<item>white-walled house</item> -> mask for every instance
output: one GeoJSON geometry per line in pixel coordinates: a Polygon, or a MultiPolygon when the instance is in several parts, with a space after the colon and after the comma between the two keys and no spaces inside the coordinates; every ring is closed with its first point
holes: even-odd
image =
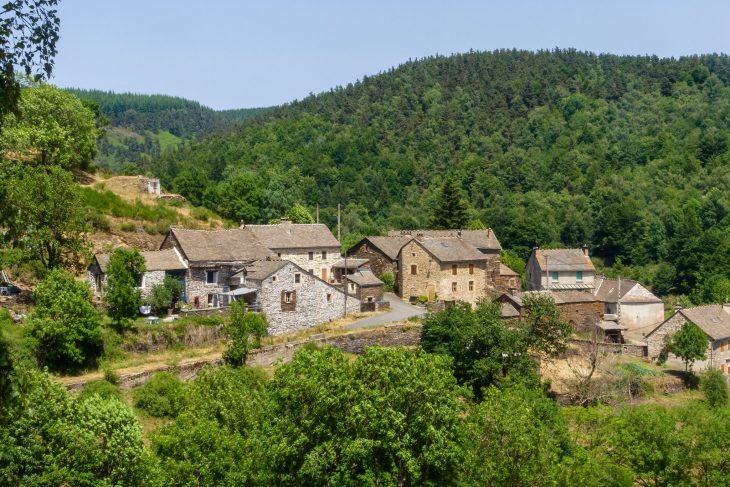
{"type": "MultiPolygon", "coordinates": [[[[188,267],[180,254],[174,249],[168,249],[157,251],[144,251],[140,253],[145,260],[146,271],[140,277],[139,283],[143,296],[147,296],[152,287],[157,284],[161,284],[167,276],[172,276],[184,282],[188,267]]],[[[110,257],[109,253],[95,254],[87,272],[87,280],[93,292],[97,295],[102,295],[104,286],[106,282],[106,275],[110,257]]]]}
{"type": "Polygon", "coordinates": [[[341,251],[339,242],[326,225],[322,224],[296,224],[287,219],[282,219],[280,223],[267,225],[246,225],[242,227],[252,232],[260,242],[280,259],[293,262],[312,274],[327,282],[334,282],[334,278],[331,274],[333,265],[341,259],[341,251]]]}
{"type": "Polygon", "coordinates": [[[594,288],[595,268],[590,259],[587,246],[580,249],[543,249],[535,248],[529,258],[526,268],[526,281],[527,289],[540,291],[547,290],[553,291],[570,290],[579,290],[592,291],[594,288]]]}
{"type": "Polygon", "coordinates": [[[639,335],[648,332],[664,320],[664,302],[635,280],[607,278],[603,276],[597,276],[594,282],[595,287],[594,294],[604,305],[605,320],[616,321],[626,328],[626,333],[639,335]]]}

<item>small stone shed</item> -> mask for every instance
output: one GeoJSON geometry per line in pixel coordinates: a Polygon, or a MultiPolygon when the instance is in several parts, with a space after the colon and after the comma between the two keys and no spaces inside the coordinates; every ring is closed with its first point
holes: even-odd
{"type": "MultiPolygon", "coordinates": [[[[140,278],[139,283],[143,296],[146,296],[154,285],[162,283],[167,276],[175,277],[184,282],[187,269],[187,265],[179,253],[174,248],[157,251],[144,251],[139,253],[145,258],[146,271],[140,278]]],[[[87,271],[87,281],[93,292],[97,295],[101,295],[106,281],[106,274],[111,254],[101,253],[95,255],[87,271]]]]}

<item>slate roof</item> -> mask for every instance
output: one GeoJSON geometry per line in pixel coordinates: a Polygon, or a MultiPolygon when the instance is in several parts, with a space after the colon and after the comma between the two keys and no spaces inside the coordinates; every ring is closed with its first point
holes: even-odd
{"type": "Polygon", "coordinates": [[[584,254],[583,249],[535,249],[533,254],[542,271],[548,270],[549,272],[554,271],[596,271],[588,255],[584,254]],[[547,266],[546,263],[546,256],[547,258],[547,266]]]}
{"type": "Polygon", "coordinates": [[[506,303],[502,303],[501,312],[501,318],[515,318],[520,316],[520,313],[516,307],[512,304],[508,302],[504,302],[506,303]]]}
{"type": "Polygon", "coordinates": [[[411,236],[399,236],[377,236],[365,237],[371,244],[377,248],[390,259],[394,261],[398,259],[398,255],[403,246],[413,239],[411,236]]]}
{"type": "Polygon", "coordinates": [[[472,245],[459,238],[451,237],[446,237],[442,238],[425,238],[422,240],[415,240],[442,263],[472,261],[480,261],[487,260],[488,256],[480,251],[472,245]]]}
{"type": "Polygon", "coordinates": [[[519,276],[519,273],[518,273],[507,266],[501,263],[500,264],[500,268],[499,272],[501,276],[519,276]]]}
{"type": "Polygon", "coordinates": [[[296,224],[289,222],[283,222],[278,224],[264,225],[247,225],[243,228],[250,230],[259,240],[263,245],[270,249],[295,249],[329,247],[339,247],[340,245],[336,238],[325,224],[296,224]]]}
{"type": "Polygon", "coordinates": [[[356,269],[368,263],[370,261],[367,259],[353,258],[349,258],[346,260],[347,266],[345,266],[345,259],[342,259],[334,263],[332,267],[340,269],[356,269]]]}
{"type": "Polygon", "coordinates": [[[270,250],[264,246],[248,228],[241,228],[221,230],[196,230],[177,228],[170,228],[172,233],[178,241],[183,252],[189,261],[195,262],[206,261],[231,262],[242,262],[250,260],[262,260],[273,256],[270,250]]]}
{"type": "MultiPolygon", "coordinates": [[[[595,290],[593,294],[603,302],[614,303],[618,302],[619,296],[619,284],[618,279],[607,278],[603,276],[597,276],[594,281],[595,290]]],[[[643,287],[637,281],[625,279],[621,279],[620,297],[622,302],[631,303],[660,303],[663,301],[644,288],[643,292],[629,296],[626,295],[637,285],[643,287]]]]}
{"type": "MultiPolygon", "coordinates": [[[[147,271],[185,270],[187,267],[174,249],[166,249],[157,251],[144,251],[139,253],[144,257],[147,271]]],[[[95,257],[102,272],[106,273],[109,261],[110,254],[96,254],[95,257]]]]}
{"type": "Polygon", "coordinates": [[[592,293],[581,291],[563,291],[559,292],[543,291],[527,291],[514,294],[506,293],[501,295],[521,307],[524,298],[531,295],[542,295],[551,296],[556,304],[556,305],[577,303],[594,302],[600,302],[592,293]]]}
{"type": "Polygon", "coordinates": [[[431,238],[453,237],[460,238],[479,249],[490,250],[501,250],[501,245],[491,229],[477,230],[435,230],[419,229],[417,230],[394,230],[388,232],[388,236],[405,236],[431,238]]]}
{"type": "Polygon", "coordinates": [[[289,261],[283,260],[258,260],[252,262],[245,267],[246,277],[247,279],[260,281],[265,279],[284,267],[289,261]]]}
{"type": "Polygon", "coordinates": [[[714,340],[730,337],[730,314],[724,310],[722,305],[707,305],[691,308],[682,309],[678,312],[702,329],[708,336],[714,340]]]}
{"type": "Polygon", "coordinates": [[[381,280],[376,277],[369,269],[364,269],[352,274],[345,276],[346,279],[362,287],[379,286],[385,284],[381,280]]]}

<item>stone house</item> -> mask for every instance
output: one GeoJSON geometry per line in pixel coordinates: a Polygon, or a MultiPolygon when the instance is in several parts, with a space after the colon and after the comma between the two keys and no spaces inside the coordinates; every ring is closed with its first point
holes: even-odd
{"type": "MultiPolygon", "coordinates": [[[[143,296],[147,296],[154,285],[162,283],[167,275],[184,281],[187,270],[187,265],[179,253],[173,249],[167,249],[158,251],[144,251],[139,253],[145,258],[146,271],[139,278],[139,286],[143,296]]],[[[102,295],[106,279],[106,274],[111,254],[100,253],[95,254],[87,271],[87,281],[93,293],[99,296],[102,295]]]]}
{"type": "Polygon", "coordinates": [[[280,223],[267,225],[244,225],[243,228],[248,230],[258,239],[260,243],[276,255],[279,259],[291,261],[327,282],[334,282],[331,273],[332,266],[341,259],[341,251],[339,242],[326,225],[322,224],[295,224],[287,219],[282,219],[280,223]]]}
{"type": "Polygon", "coordinates": [[[594,295],[580,291],[564,291],[560,292],[542,291],[528,291],[516,293],[506,293],[497,298],[498,302],[502,303],[502,315],[503,319],[515,318],[523,315],[526,310],[523,303],[523,299],[528,296],[538,294],[550,296],[554,301],[563,321],[569,324],[576,331],[592,331],[597,327],[612,334],[613,327],[603,323],[604,305],[594,295]]]}
{"type": "Polygon", "coordinates": [[[363,238],[346,252],[349,262],[350,258],[368,260],[368,266],[376,277],[380,277],[384,274],[390,272],[393,276],[397,287],[399,273],[399,266],[398,255],[403,246],[413,238],[407,235],[398,235],[396,236],[372,236],[363,238]]]}
{"type": "Polygon", "coordinates": [[[536,290],[540,291],[547,290],[557,291],[570,290],[579,290],[592,291],[594,288],[595,268],[589,257],[588,249],[585,245],[582,249],[543,249],[535,248],[529,258],[526,269],[526,282],[527,290],[536,290]]]}
{"type": "Polygon", "coordinates": [[[187,266],[185,277],[185,289],[187,301],[196,308],[227,306],[230,289],[229,279],[247,264],[255,260],[262,260],[275,258],[274,254],[260,243],[253,233],[246,228],[240,228],[221,230],[192,230],[172,227],[161,244],[160,250],[174,249],[180,254],[187,266]]]}
{"type": "Polygon", "coordinates": [[[274,335],[308,328],[317,324],[327,322],[342,317],[345,313],[345,301],[348,313],[359,312],[361,302],[353,296],[347,298],[342,290],[325,281],[291,261],[279,260],[257,260],[248,263],[242,270],[231,277],[230,284],[233,290],[229,292],[233,299],[243,299],[255,309],[264,313],[269,323],[268,333],[274,335]]]}
{"type": "Polygon", "coordinates": [[[626,328],[626,334],[635,338],[643,338],[642,333],[647,333],[664,320],[664,304],[662,300],[653,294],[646,288],[636,281],[625,279],[614,279],[596,275],[594,282],[595,287],[593,293],[598,299],[604,303],[604,321],[614,321],[626,328]]]}
{"type": "Polygon", "coordinates": [[[367,270],[372,272],[369,266],[369,262],[367,259],[357,258],[348,258],[346,259],[341,259],[333,264],[332,269],[332,278],[334,283],[341,284],[344,276],[357,273],[363,270],[367,270]]]}
{"type": "Polygon", "coordinates": [[[720,369],[724,374],[730,374],[730,304],[726,303],[722,305],[707,305],[677,310],[672,316],[661,323],[646,335],[649,359],[656,360],[667,342],[686,322],[692,322],[706,333],[708,341],[706,353],[706,360],[695,362],[695,367],[701,370],[712,367],[720,369]]]}
{"type": "Polygon", "coordinates": [[[399,254],[399,266],[402,271],[399,275],[399,288],[404,298],[414,300],[421,296],[426,296],[430,301],[441,300],[448,302],[463,301],[473,304],[488,294],[488,268],[489,256],[459,238],[451,237],[435,238],[412,239],[404,245],[399,254]]]}
{"type": "Polygon", "coordinates": [[[374,273],[368,269],[363,269],[343,277],[343,284],[346,288],[348,295],[352,296],[361,301],[364,305],[368,303],[376,303],[383,300],[384,292],[384,283],[374,275],[374,273]]]}

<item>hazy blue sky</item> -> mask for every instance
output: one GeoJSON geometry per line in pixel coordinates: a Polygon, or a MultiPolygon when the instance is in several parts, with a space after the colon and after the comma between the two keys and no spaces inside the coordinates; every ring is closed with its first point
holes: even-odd
{"type": "Polygon", "coordinates": [[[215,108],[266,106],[290,101],[385,70],[406,60],[429,55],[504,48],[542,49],[567,46],[597,52],[675,56],[695,53],[730,52],[730,1],[611,0],[495,1],[322,1],[146,0],[60,0],[61,36],[53,81],[57,85],[184,96],[215,108]]]}

